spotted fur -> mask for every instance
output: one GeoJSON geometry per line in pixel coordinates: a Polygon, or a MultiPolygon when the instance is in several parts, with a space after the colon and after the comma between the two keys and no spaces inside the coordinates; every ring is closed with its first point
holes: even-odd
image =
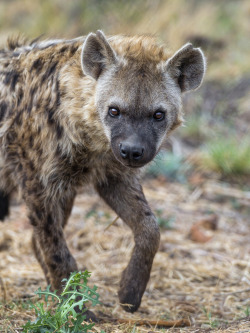
{"type": "Polygon", "coordinates": [[[63,233],[63,229],[71,212],[77,188],[89,183],[93,184],[99,194],[132,229],[135,241],[135,246],[129,263],[122,275],[119,293],[119,298],[125,310],[133,312],[138,308],[149,278],[153,259],[159,245],[159,231],[156,220],[143,194],[138,175],[138,168],[152,160],[160,148],[164,137],[182,123],[181,102],[181,92],[199,87],[204,73],[204,58],[202,52],[188,44],[172,56],[150,36],[112,36],[107,39],[103,33],[99,31],[97,33],[71,40],[54,40],[26,42],[21,38],[9,40],[7,47],[0,52],[0,220],[8,214],[8,202],[10,193],[19,187],[27,206],[30,222],[34,229],[32,240],[32,245],[37,258],[43,269],[47,280],[56,289],[61,289],[61,280],[77,269],[76,263],[69,251],[63,233]],[[119,148],[124,140],[134,145],[136,141],[142,142],[144,155],[139,163],[136,158],[128,165],[124,161],[119,148]],[[111,119],[108,113],[111,102],[122,110],[119,119],[111,119]],[[164,121],[158,122],[154,120],[152,111],[164,109],[164,121]]]}

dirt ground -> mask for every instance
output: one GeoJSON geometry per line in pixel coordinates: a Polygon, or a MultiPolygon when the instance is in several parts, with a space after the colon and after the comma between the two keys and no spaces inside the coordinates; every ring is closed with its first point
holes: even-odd
{"type": "MultiPolygon", "coordinates": [[[[87,269],[91,272],[90,285],[96,284],[102,304],[93,310],[104,322],[95,325],[93,332],[156,332],[242,332],[250,332],[250,244],[249,240],[250,230],[250,193],[224,183],[205,180],[194,181],[195,186],[167,182],[163,179],[144,180],[144,191],[162,226],[160,247],[155,259],[150,279],[139,310],[134,314],[128,314],[120,308],[117,295],[120,276],[128,261],[133,245],[132,235],[127,226],[120,219],[108,228],[107,227],[117,216],[99,198],[90,187],[77,196],[71,217],[65,231],[68,244],[81,270],[87,269]],[[130,323],[115,323],[111,321],[118,318],[125,320],[166,320],[188,319],[190,327],[162,329],[156,325],[140,326],[130,323]]],[[[12,203],[10,216],[6,222],[0,224],[0,332],[21,332],[21,325],[29,319],[34,319],[34,313],[28,309],[27,301],[39,287],[45,288],[45,281],[41,270],[31,251],[30,240],[32,231],[27,219],[25,206],[15,198],[12,203]]]]}

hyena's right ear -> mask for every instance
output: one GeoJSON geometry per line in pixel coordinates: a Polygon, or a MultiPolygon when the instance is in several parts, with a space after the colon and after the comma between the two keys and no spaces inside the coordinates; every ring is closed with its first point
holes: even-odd
{"type": "Polygon", "coordinates": [[[117,59],[115,52],[110,45],[106,37],[102,31],[99,30],[95,33],[97,34],[91,33],[87,36],[82,48],[81,63],[84,74],[92,76],[96,81],[100,75],[102,71],[110,65],[116,63],[117,59]]]}

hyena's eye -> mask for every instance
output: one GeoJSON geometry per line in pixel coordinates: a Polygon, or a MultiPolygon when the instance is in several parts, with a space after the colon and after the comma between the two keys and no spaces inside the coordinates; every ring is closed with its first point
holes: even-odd
{"type": "Polygon", "coordinates": [[[160,121],[164,119],[165,117],[165,112],[161,111],[156,111],[153,116],[154,119],[158,121],[160,121]]]}
{"type": "Polygon", "coordinates": [[[116,117],[120,115],[120,110],[117,108],[113,107],[109,107],[109,108],[108,112],[111,117],[116,117]]]}

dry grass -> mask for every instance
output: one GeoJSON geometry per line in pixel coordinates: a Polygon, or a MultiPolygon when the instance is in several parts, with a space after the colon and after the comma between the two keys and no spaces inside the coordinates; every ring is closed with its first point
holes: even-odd
{"type": "MultiPolygon", "coordinates": [[[[66,229],[67,242],[81,269],[88,268],[92,273],[90,283],[97,285],[102,303],[96,311],[106,322],[95,326],[95,332],[129,332],[160,332],[165,331],[157,327],[137,327],[127,324],[115,324],[110,320],[118,318],[166,320],[187,318],[193,323],[191,327],[169,329],[168,332],[205,332],[209,327],[212,331],[223,332],[250,332],[250,319],[238,320],[249,315],[250,301],[249,236],[250,228],[248,214],[249,194],[236,189],[227,189],[221,184],[207,182],[193,190],[176,183],[165,183],[160,180],[147,181],[144,187],[146,195],[154,210],[160,210],[167,216],[175,216],[174,228],[170,230],[162,230],[160,248],[155,259],[150,280],[139,311],[132,315],[125,313],[119,306],[117,293],[121,271],[125,268],[133,245],[132,237],[129,229],[119,220],[105,231],[107,226],[115,218],[115,214],[105,206],[91,190],[89,194],[81,194],[77,197],[72,216],[66,229]],[[207,216],[208,212],[212,212],[218,216],[218,229],[214,231],[203,231],[213,237],[206,243],[193,242],[187,237],[193,224],[207,216]],[[235,210],[235,200],[241,209],[235,210]]],[[[31,251],[30,243],[31,229],[27,220],[25,208],[22,204],[12,206],[11,215],[8,221],[0,226],[0,264],[1,272],[0,279],[2,292],[0,302],[0,332],[20,332],[20,326],[35,315],[28,310],[26,301],[39,286],[46,287],[42,272],[31,251]]]]}

